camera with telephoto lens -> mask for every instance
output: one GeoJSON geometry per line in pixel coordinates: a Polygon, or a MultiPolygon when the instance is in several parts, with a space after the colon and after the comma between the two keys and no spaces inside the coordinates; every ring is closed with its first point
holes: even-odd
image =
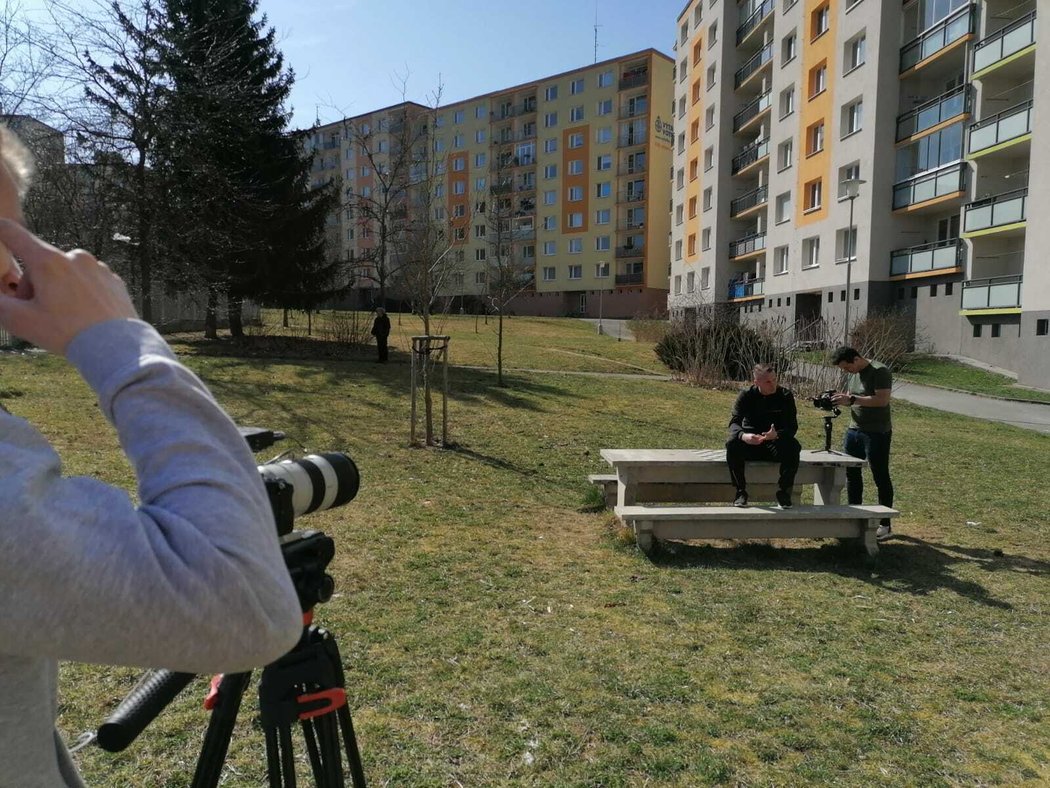
{"type": "Polygon", "coordinates": [[[833,402],[832,397],[836,394],[836,390],[826,390],[817,396],[812,398],[812,402],[813,406],[819,409],[834,413],[837,417],[842,412],[837,405],[833,402]]]}

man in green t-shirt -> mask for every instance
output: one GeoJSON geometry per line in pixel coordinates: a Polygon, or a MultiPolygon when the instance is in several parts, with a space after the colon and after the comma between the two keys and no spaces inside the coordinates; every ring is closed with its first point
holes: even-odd
{"type": "MultiPolygon", "coordinates": [[[[849,375],[846,392],[838,392],[831,398],[836,405],[850,405],[851,421],[844,440],[845,453],[868,461],[878,493],[878,503],[892,508],[894,492],[889,472],[889,460],[892,431],[890,404],[892,389],[892,375],[890,369],[880,362],[866,359],[852,347],[840,347],[832,355],[830,362],[849,375]]],[[[848,468],[847,473],[847,493],[849,505],[860,505],[863,498],[863,476],[860,468],[848,468]]],[[[877,531],[877,539],[884,540],[891,536],[890,519],[883,519],[877,531]]]]}

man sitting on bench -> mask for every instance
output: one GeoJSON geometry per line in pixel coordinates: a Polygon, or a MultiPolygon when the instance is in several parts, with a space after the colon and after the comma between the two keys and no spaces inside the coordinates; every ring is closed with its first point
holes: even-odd
{"type": "Polygon", "coordinates": [[[776,499],[781,509],[791,508],[791,492],[799,464],[801,447],[795,436],[798,428],[796,407],[792,391],[778,385],[777,374],[770,364],[756,364],[753,370],[753,385],[740,393],[735,403],[729,426],[729,438],[726,443],[726,460],[736,492],[734,506],[743,507],[749,505],[744,464],[748,461],[779,462],[780,468],[776,499]]]}

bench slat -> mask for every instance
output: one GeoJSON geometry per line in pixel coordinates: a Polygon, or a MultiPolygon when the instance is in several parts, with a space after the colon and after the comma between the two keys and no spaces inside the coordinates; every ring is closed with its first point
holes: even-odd
{"type": "Polygon", "coordinates": [[[672,520],[736,520],[743,521],[757,519],[801,520],[817,518],[824,519],[876,519],[896,517],[900,512],[891,508],[878,505],[812,506],[798,506],[785,510],[770,506],[752,506],[745,507],[699,506],[685,507],[617,506],[614,512],[623,519],[672,520]]]}

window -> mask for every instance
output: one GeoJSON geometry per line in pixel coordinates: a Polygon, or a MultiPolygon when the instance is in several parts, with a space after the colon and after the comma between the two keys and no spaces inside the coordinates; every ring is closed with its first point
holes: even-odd
{"type": "Polygon", "coordinates": [[[963,154],[963,123],[960,122],[942,129],[898,150],[897,155],[895,179],[898,183],[920,173],[961,159],[963,154]]]}
{"type": "MultiPolygon", "coordinates": [[[[475,283],[478,285],[485,285],[487,278],[486,271],[480,271],[475,273],[475,283]]],[[[478,251],[484,251],[483,249],[478,251]]]]}
{"type": "Polygon", "coordinates": [[[598,74],[598,87],[603,88],[612,86],[614,82],[614,75],[612,71],[606,71],[598,74]]]}
{"type": "Polygon", "coordinates": [[[439,183],[439,184],[435,185],[434,192],[434,196],[438,198],[444,197],[444,185],[439,183]]]}
{"type": "Polygon", "coordinates": [[[456,149],[462,148],[464,144],[464,137],[461,133],[456,133],[453,138],[453,148],[456,149]]]}
{"type": "Polygon", "coordinates": [[[466,190],[466,183],[463,181],[453,181],[453,195],[461,195],[465,194],[466,190]]]}
{"type": "Polygon", "coordinates": [[[568,268],[568,278],[571,280],[577,280],[582,279],[582,265],[570,265],[568,268]]]}
{"type": "Polygon", "coordinates": [[[817,38],[827,32],[830,26],[830,3],[825,3],[814,11],[811,16],[811,40],[817,38]]]}
{"type": "Polygon", "coordinates": [[[781,172],[793,166],[793,140],[789,139],[778,145],[778,172],[781,172]]]}
{"type": "Polygon", "coordinates": [[[710,25],[709,29],[708,38],[708,49],[712,49],[717,42],[718,29],[718,25],[717,21],[710,25]]]}
{"type": "Polygon", "coordinates": [[[797,31],[793,31],[783,38],[782,43],[781,62],[782,66],[795,59],[797,55],[797,31]]]}
{"type": "Polygon", "coordinates": [[[845,199],[847,195],[846,192],[846,181],[859,180],[861,176],[861,171],[859,162],[854,162],[839,169],[839,187],[838,196],[840,200],[845,199]]]}
{"type": "Polygon", "coordinates": [[[691,257],[696,255],[696,234],[695,233],[688,235],[687,242],[687,255],[691,257]]]}
{"type": "Polygon", "coordinates": [[[950,282],[945,283],[945,288],[944,292],[946,296],[952,295],[954,283],[950,282]]]}
{"type": "Polygon", "coordinates": [[[556,268],[553,266],[544,266],[542,270],[542,275],[543,281],[551,281],[555,280],[556,276],[556,268]]]}
{"type": "Polygon", "coordinates": [[[820,240],[819,236],[803,239],[802,249],[803,257],[803,268],[813,268],[819,266],[820,240]]]}
{"type": "Polygon", "coordinates": [[[824,150],[824,144],[825,122],[821,120],[811,126],[807,130],[807,155],[811,156],[824,150]]]}
{"type": "Polygon", "coordinates": [[[595,219],[595,224],[602,225],[609,224],[611,220],[611,209],[600,209],[596,210],[595,219]]]}
{"type": "Polygon", "coordinates": [[[690,181],[696,180],[699,176],[699,164],[698,160],[694,158],[690,161],[689,166],[689,177],[690,181]]]}
{"type": "Polygon", "coordinates": [[[475,167],[485,167],[487,160],[487,156],[485,152],[475,154],[475,167]]]}
{"type": "Polygon", "coordinates": [[[688,39],[689,27],[689,23],[688,19],[682,23],[680,31],[680,43],[685,44],[688,39]]]}
{"type": "Polygon", "coordinates": [[[579,132],[576,132],[569,135],[569,148],[574,149],[582,147],[584,143],[583,134],[579,132]]]}
{"type": "Polygon", "coordinates": [[[717,72],[716,65],[718,64],[711,64],[707,70],[707,89],[711,89],[715,85],[717,72]]]}
{"type": "MultiPolygon", "coordinates": [[[[573,238],[568,240],[567,245],[568,254],[577,254],[582,252],[582,238],[573,238]]],[[[580,278],[578,277],[573,277],[570,274],[570,278],[580,278]]]]}
{"type": "Polygon", "coordinates": [[[611,246],[610,236],[605,235],[595,237],[595,247],[596,251],[606,251],[610,250],[611,246]]]}
{"type": "Polygon", "coordinates": [[[793,85],[781,91],[779,99],[780,117],[782,119],[792,114],[795,109],[795,87],[793,85]]]}
{"type": "Polygon", "coordinates": [[[675,243],[675,260],[678,261],[682,260],[682,254],[683,244],[681,240],[677,240],[675,243]]]}
{"type": "Polygon", "coordinates": [[[845,44],[844,63],[844,72],[848,73],[858,68],[866,62],[866,34],[863,32],[852,38],[845,44]]]}
{"type": "Polygon", "coordinates": [[[686,280],[687,284],[686,287],[687,293],[692,293],[695,289],[695,272],[688,272],[686,276],[686,280]]]}
{"type": "Polygon", "coordinates": [[[1050,332],[1050,319],[1042,318],[1044,319],[1037,319],[1036,324],[1036,336],[1047,336],[1050,332]]]}
{"type": "Polygon", "coordinates": [[[704,290],[709,289],[710,285],[710,267],[703,267],[701,270],[701,289],[704,290]]]}
{"type": "Polygon", "coordinates": [[[1001,334],[1001,324],[995,323],[997,324],[992,324],[991,329],[991,338],[999,338],[1001,334]]]}
{"type": "Polygon", "coordinates": [[[549,112],[544,114],[544,128],[552,128],[557,126],[558,119],[557,112],[549,112]]]}
{"type": "Polygon", "coordinates": [[[612,127],[599,127],[596,132],[596,143],[602,144],[611,142],[612,138],[612,127]]]}
{"type": "Polygon", "coordinates": [[[475,119],[481,119],[485,117],[486,109],[485,105],[479,105],[475,107],[474,116],[475,114],[475,119]]]}
{"type": "Polygon", "coordinates": [[[453,159],[453,171],[459,172],[464,171],[466,166],[464,157],[458,156],[453,159]]]}
{"type": "Polygon", "coordinates": [[[475,179],[475,190],[481,192],[487,187],[486,178],[480,177],[475,179]]]}
{"type": "Polygon", "coordinates": [[[708,171],[713,168],[714,147],[708,147],[704,152],[704,170],[708,171]]]}
{"type": "Polygon", "coordinates": [[[982,333],[982,324],[973,324],[972,335],[975,339],[981,337],[982,333]]]}
{"type": "Polygon", "coordinates": [[[549,164],[544,166],[544,178],[548,179],[557,178],[557,164],[549,164]]]}
{"type": "Polygon", "coordinates": [[[439,139],[435,139],[434,148],[435,152],[439,153],[443,152],[445,148],[445,144],[443,139],[437,138],[439,139]]]}
{"type": "Polygon", "coordinates": [[[680,295],[681,293],[682,282],[681,279],[682,279],[681,275],[676,275],[674,279],[674,295],[680,295]]]}
{"type": "Polygon", "coordinates": [[[454,229],[454,240],[465,240],[466,236],[466,229],[462,227],[458,227],[454,229]]]}
{"type": "Polygon", "coordinates": [[[836,234],[836,262],[843,262],[856,259],[857,237],[857,227],[839,229],[836,234]]]}
{"type": "MultiPolygon", "coordinates": [[[[600,262],[595,264],[595,278],[608,278],[610,275],[610,264],[607,262],[600,262]]],[[[607,250],[610,247],[606,246],[607,250]]]]}
{"type": "Polygon", "coordinates": [[[711,228],[707,227],[702,230],[702,249],[706,251],[711,248],[711,228]]]}
{"type": "Polygon", "coordinates": [[[601,116],[611,114],[613,109],[613,103],[611,99],[604,99],[606,100],[599,101],[597,105],[597,115],[601,116]]]}
{"type": "Polygon", "coordinates": [[[457,110],[454,112],[453,121],[454,124],[461,124],[464,120],[464,110],[457,110]]]}
{"type": "Polygon", "coordinates": [[[679,133],[678,142],[678,153],[684,153],[686,145],[685,132],[679,133]]]}
{"type": "MultiPolygon", "coordinates": [[[[694,143],[699,141],[700,133],[700,120],[694,120],[690,127],[690,142],[694,143]]],[[[709,108],[709,113],[714,108],[709,108]]]]}
{"type": "Polygon", "coordinates": [[[582,105],[571,108],[570,113],[570,122],[576,122],[584,120],[584,107],[582,105]]]}
{"type": "Polygon", "coordinates": [[[545,190],[543,197],[543,205],[556,205],[556,190],[545,190]]]}
{"type": "Polygon", "coordinates": [[[611,196],[611,182],[600,182],[596,184],[596,198],[606,198],[611,196]]]}
{"type": "Polygon", "coordinates": [[[549,215],[543,217],[543,225],[542,223],[543,230],[547,231],[556,230],[556,216],[549,215]]]}
{"type": "Polygon", "coordinates": [[[778,247],[774,251],[774,275],[786,273],[788,271],[789,259],[789,248],[787,245],[778,247]]]}
{"type": "Polygon", "coordinates": [[[604,154],[597,157],[596,165],[596,169],[600,171],[611,170],[612,158],[611,154],[604,154]]]}
{"type": "Polygon", "coordinates": [[[809,72],[809,94],[810,100],[826,90],[827,84],[827,70],[826,61],[822,61],[809,72]]]}
{"type": "Polygon", "coordinates": [[[557,151],[557,146],[558,142],[557,138],[552,137],[545,140],[544,143],[544,153],[552,153],[557,151]]]}
{"type": "Polygon", "coordinates": [[[551,256],[555,255],[556,251],[556,241],[545,241],[543,244],[543,256],[551,256]]]}
{"type": "Polygon", "coordinates": [[[486,249],[482,247],[475,250],[475,261],[486,261],[486,249]]]}
{"type": "Polygon", "coordinates": [[[474,225],[474,238],[485,238],[487,234],[487,226],[484,224],[474,225]]]}
{"type": "Polygon", "coordinates": [[[791,192],[786,192],[776,197],[775,206],[775,222],[778,224],[791,220],[792,209],[791,192]]]}
{"type": "Polygon", "coordinates": [[[557,99],[558,95],[558,85],[553,85],[545,88],[544,95],[546,101],[552,101],[557,99]]]}
{"type": "Polygon", "coordinates": [[[685,173],[684,168],[679,168],[676,174],[676,186],[678,190],[684,188],[684,175],[685,173]]]}
{"type": "Polygon", "coordinates": [[[583,228],[583,214],[580,212],[573,212],[568,215],[568,228],[583,228]]]}
{"type": "Polygon", "coordinates": [[[579,175],[583,174],[584,168],[583,161],[579,159],[570,160],[568,164],[568,175],[579,175]]]}
{"type": "Polygon", "coordinates": [[[584,78],[578,78],[571,81],[570,86],[570,94],[575,95],[582,93],[585,88],[585,82],[584,78]]]}
{"type": "Polygon", "coordinates": [[[572,186],[568,188],[568,199],[570,202],[581,201],[583,198],[583,187],[579,186],[572,186]]]}
{"type": "Polygon", "coordinates": [[[678,110],[678,114],[679,118],[685,117],[686,111],[686,96],[682,95],[679,100],[678,110]]]}
{"type": "Polygon", "coordinates": [[[862,99],[857,99],[843,107],[842,114],[842,120],[843,138],[862,130],[863,110],[863,103],[862,99]]]}
{"type": "Polygon", "coordinates": [[[822,179],[819,178],[807,183],[804,188],[805,200],[804,207],[804,211],[808,212],[822,208],[822,179]]]}
{"type": "Polygon", "coordinates": [[[458,205],[453,206],[453,218],[459,218],[465,216],[465,205],[461,204],[456,204],[458,205]]]}

